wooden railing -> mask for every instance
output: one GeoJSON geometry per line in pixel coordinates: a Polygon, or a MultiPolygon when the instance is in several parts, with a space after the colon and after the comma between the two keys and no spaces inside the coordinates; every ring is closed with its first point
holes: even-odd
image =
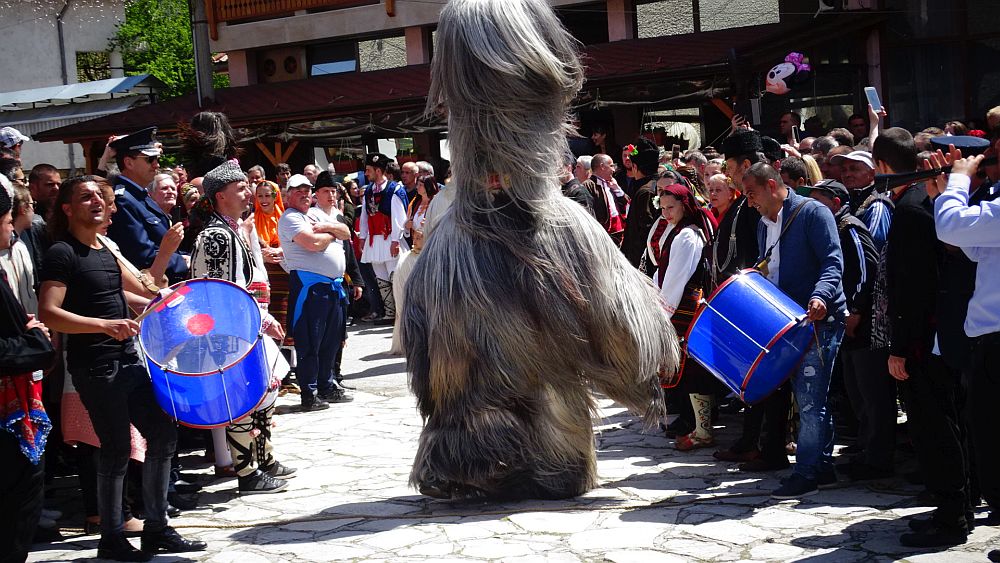
{"type": "MultiPolygon", "coordinates": [[[[371,0],[205,0],[207,16],[211,38],[214,40],[218,39],[217,24],[235,21],[265,19],[289,15],[302,10],[340,8],[376,3],[371,0]]],[[[388,16],[394,16],[394,0],[383,0],[388,16]]]]}

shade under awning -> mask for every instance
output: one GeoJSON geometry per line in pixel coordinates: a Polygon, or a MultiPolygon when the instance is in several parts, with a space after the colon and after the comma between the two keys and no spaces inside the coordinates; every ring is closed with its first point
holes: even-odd
{"type": "Polygon", "coordinates": [[[32,109],[25,109],[13,111],[0,111],[0,121],[3,125],[15,127],[24,134],[31,136],[39,132],[121,112],[149,102],[148,97],[131,95],[125,97],[68,104],[54,105],[32,109]]]}

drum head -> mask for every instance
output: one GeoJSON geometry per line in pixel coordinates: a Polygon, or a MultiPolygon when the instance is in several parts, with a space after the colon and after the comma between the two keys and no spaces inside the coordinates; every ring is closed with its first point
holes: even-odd
{"type": "Polygon", "coordinates": [[[223,370],[241,361],[257,343],[262,321],[258,305],[251,295],[241,287],[226,281],[214,279],[195,279],[171,287],[175,292],[164,299],[156,298],[149,306],[154,309],[141,323],[139,338],[148,360],[167,371],[188,375],[199,375],[223,370]]]}

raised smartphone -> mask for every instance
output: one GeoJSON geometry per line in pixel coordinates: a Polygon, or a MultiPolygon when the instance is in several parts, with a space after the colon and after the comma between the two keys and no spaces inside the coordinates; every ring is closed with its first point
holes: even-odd
{"type": "Polygon", "coordinates": [[[876,112],[880,111],[882,107],[877,91],[874,87],[869,86],[864,88],[865,94],[869,103],[876,112]]]}

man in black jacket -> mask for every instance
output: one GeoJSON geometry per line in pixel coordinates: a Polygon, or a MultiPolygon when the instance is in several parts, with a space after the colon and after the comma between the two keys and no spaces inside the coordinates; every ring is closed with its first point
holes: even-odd
{"type": "MultiPolygon", "coordinates": [[[[44,409],[39,401],[31,406],[32,410],[38,409],[42,412],[33,416],[24,424],[16,424],[0,429],[0,506],[0,557],[5,561],[22,562],[26,560],[42,508],[43,494],[43,469],[39,459],[30,459],[22,452],[21,440],[28,440],[37,444],[40,437],[25,435],[30,430],[41,435],[40,440],[44,444],[44,435],[49,430],[45,426],[44,409]]],[[[20,390],[36,385],[32,373],[49,367],[55,356],[47,328],[32,315],[26,314],[7,282],[5,274],[0,270],[0,335],[0,390],[6,399],[7,391],[13,392],[15,386],[20,390]]],[[[0,188],[0,221],[10,221],[12,202],[5,189],[0,188]]],[[[6,402],[0,407],[4,420],[10,415],[6,402]]]]}
{"type": "MultiPolygon", "coordinates": [[[[932,203],[923,184],[915,183],[892,189],[894,212],[886,243],[885,288],[890,335],[889,373],[902,384],[906,400],[909,432],[929,490],[937,497],[939,504],[930,520],[913,520],[910,525],[914,532],[902,535],[900,540],[903,545],[914,547],[935,547],[965,543],[972,517],[967,494],[968,470],[963,439],[964,428],[960,415],[960,374],[948,367],[934,349],[936,326],[935,316],[939,287],[939,266],[943,248],[936,235],[932,203]]],[[[907,173],[916,171],[918,163],[916,146],[909,132],[900,128],[888,128],[873,143],[873,158],[878,173],[907,173]]]]}
{"type": "Polygon", "coordinates": [[[887,375],[887,351],[871,348],[871,332],[872,294],[874,287],[878,256],[875,244],[865,224],[853,214],[849,205],[850,193],[845,185],[833,180],[823,180],[811,189],[810,196],[828,206],[836,217],[845,264],[843,283],[849,315],[846,322],[846,335],[842,345],[840,358],[843,368],[845,385],[859,424],[859,446],[861,451],[850,464],[848,472],[853,481],[890,477],[893,472],[894,435],[896,420],[896,389],[893,379],[887,375]]]}

